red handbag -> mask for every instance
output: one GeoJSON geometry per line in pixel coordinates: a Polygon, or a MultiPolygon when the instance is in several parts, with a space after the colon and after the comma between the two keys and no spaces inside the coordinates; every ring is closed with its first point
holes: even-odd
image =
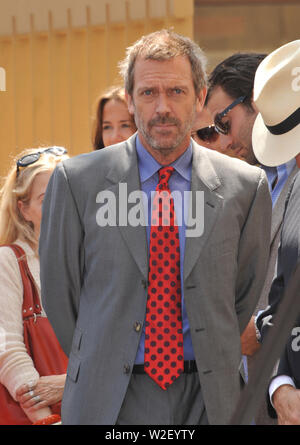
{"type": "MultiPolygon", "coordinates": [[[[24,332],[24,341],[28,353],[32,359],[36,369],[41,376],[57,375],[66,373],[68,359],[61,347],[59,343],[48,319],[41,316],[41,304],[38,292],[33,278],[28,266],[25,252],[20,246],[12,244],[7,247],[12,248],[17,258],[23,283],[24,292],[22,309],[24,332]]],[[[4,385],[0,384],[0,425],[28,425],[32,424],[18,403],[12,397],[4,385]]],[[[60,414],[61,402],[52,406],[51,409],[53,414],[60,414]]]]}

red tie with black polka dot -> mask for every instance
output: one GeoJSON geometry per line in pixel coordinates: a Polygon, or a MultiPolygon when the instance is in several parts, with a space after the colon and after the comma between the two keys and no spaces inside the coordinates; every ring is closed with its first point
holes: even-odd
{"type": "Polygon", "coordinates": [[[175,217],[174,202],[170,192],[168,181],[174,170],[174,167],[164,167],[159,170],[159,182],[156,189],[152,205],[150,245],[148,298],[146,311],[144,367],[149,376],[165,390],[183,371],[184,364],[183,359],[183,343],[181,301],[180,258],[180,251],[178,227],[175,223],[175,217]]]}

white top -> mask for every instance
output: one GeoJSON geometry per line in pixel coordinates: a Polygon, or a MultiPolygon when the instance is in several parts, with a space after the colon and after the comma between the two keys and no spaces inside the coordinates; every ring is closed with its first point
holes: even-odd
{"type": "MultiPolygon", "coordinates": [[[[40,376],[34,367],[31,357],[27,354],[23,338],[22,303],[23,305],[23,286],[18,263],[15,255],[12,249],[8,247],[0,247],[0,381],[8,390],[14,399],[16,391],[22,384],[31,382],[35,383],[40,376]]],[[[36,284],[40,295],[40,268],[39,259],[27,243],[19,239],[14,242],[22,247],[26,254],[28,265],[36,284]]],[[[42,316],[46,315],[42,308],[42,316]]]]}

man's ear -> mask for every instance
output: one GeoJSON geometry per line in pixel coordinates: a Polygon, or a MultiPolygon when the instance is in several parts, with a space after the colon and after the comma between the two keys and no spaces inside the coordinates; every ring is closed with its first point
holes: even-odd
{"type": "Polygon", "coordinates": [[[134,105],[132,97],[125,89],[125,96],[128,106],[128,110],[131,115],[134,115],[134,105]]]}
{"type": "Polygon", "coordinates": [[[198,95],[197,98],[197,111],[199,114],[202,110],[204,106],[205,101],[207,93],[207,88],[205,87],[204,86],[198,95]]]}

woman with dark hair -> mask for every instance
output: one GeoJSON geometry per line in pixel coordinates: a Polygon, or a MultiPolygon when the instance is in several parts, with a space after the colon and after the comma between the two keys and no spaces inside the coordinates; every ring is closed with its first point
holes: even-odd
{"type": "Polygon", "coordinates": [[[120,87],[111,87],[97,100],[97,105],[94,134],[93,137],[93,146],[95,150],[124,141],[133,134],[135,133],[136,129],[135,123],[133,117],[128,111],[124,88],[120,87]]]}

